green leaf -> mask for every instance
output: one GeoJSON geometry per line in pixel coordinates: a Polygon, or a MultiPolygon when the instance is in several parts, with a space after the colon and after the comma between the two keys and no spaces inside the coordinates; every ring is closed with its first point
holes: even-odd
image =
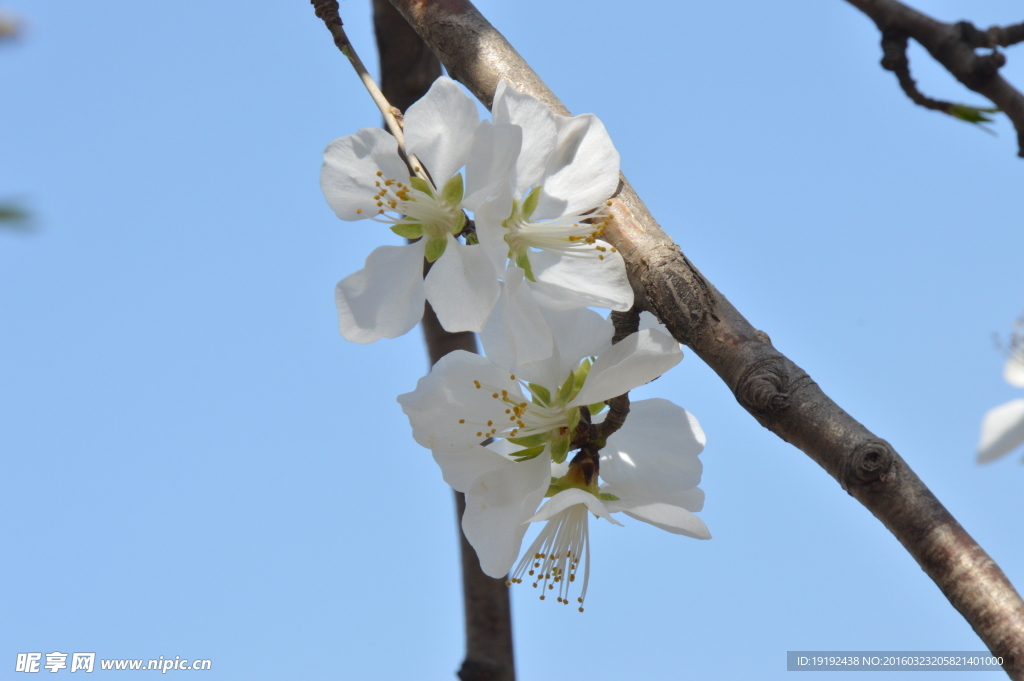
{"type": "Polygon", "coordinates": [[[461,173],[457,173],[447,181],[442,190],[441,197],[444,202],[451,206],[459,206],[463,200],[464,194],[464,187],[463,178],[461,173]]]}
{"type": "Polygon", "coordinates": [[[422,223],[409,221],[411,222],[402,222],[391,226],[390,229],[398,235],[408,239],[416,239],[422,237],[424,233],[424,231],[422,223]]]}
{"type": "Polygon", "coordinates": [[[425,257],[428,262],[435,262],[445,252],[447,245],[447,237],[443,237],[439,238],[435,237],[430,237],[427,241],[425,248],[425,257]]]}
{"type": "Polygon", "coordinates": [[[600,493],[598,496],[600,500],[605,501],[617,501],[621,499],[613,494],[608,493],[600,493]]]}
{"type": "Polygon", "coordinates": [[[507,438],[508,442],[523,447],[533,447],[547,442],[546,435],[542,433],[521,437],[507,438]]]}
{"type": "Polygon", "coordinates": [[[532,267],[527,253],[523,252],[515,256],[515,262],[517,266],[524,270],[526,278],[531,281],[536,282],[536,280],[532,271],[532,267]]]}
{"type": "Polygon", "coordinates": [[[607,407],[607,402],[602,402],[593,404],[587,406],[592,416],[599,414],[607,407]]]}
{"type": "Polygon", "coordinates": [[[424,179],[417,177],[410,177],[410,185],[412,188],[422,192],[432,197],[434,196],[434,191],[432,186],[424,179]]]}
{"type": "Polygon", "coordinates": [[[570,444],[570,438],[568,433],[565,435],[554,439],[551,443],[551,453],[553,462],[558,463],[564,462],[568,453],[570,444]]]}
{"type": "Polygon", "coordinates": [[[546,445],[543,444],[538,446],[527,449],[512,452],[510,456],[512,456],[516,462],[526,461],[535,458],[544,452],[546,445]]]}
{"type": "Polygon", "coordinates": [[[536,208],[541,197],[541,187],[538,186],[532,189],[524,199],[522,205],[522,212],[526,220],[529,220],[536,208]]]}
{"type": "Polygon", "coordinates": [[[996,113],[1001,110],[997,108],[983,108],[957,104],[951,104],[945,112],[950,115],[961,120],[974,124],[979,125],[983,123],[989,123],[995,120],[986,114],[996,113]]]}
{"type": "Polygon", "coordinates": [[[544,406],[550,406],[551,398],[549,390],[543,386],[531,383],[527,383],[528,388],[535,398],[535,400],[544,406]]]}

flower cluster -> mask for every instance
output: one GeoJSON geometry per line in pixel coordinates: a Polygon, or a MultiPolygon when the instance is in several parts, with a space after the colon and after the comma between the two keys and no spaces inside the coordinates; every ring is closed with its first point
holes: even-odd
{"type": "Polygon", "coordinates": [[[491,121],[479,120],[475,103],[451,80],[441,77],[405,115],[406,152],[417,175],[412,177],[392,135],[371,127],[332,142],[326,149],[320,184],[331,208],[343,220],[373,219],[411,242],[405,246],[380,246],[367,257],[365,268],[343,279],[335,289],[340,331],[345,338],[363,344],[404,334],[417,323],[428,300],[445,330],[480,332],[486,357],[458,350],[442,358],[411,392],[398,397],[418,443],[430,449],[447,483],[467,496],[462,526],[486,574],[518,584],[525,579],[566,605],[579,575],[581,584],[576,602],[582,612],[589,575],[589,514],[620,526],[612,514],[621,513],[673,533],[704,539],[711,535],[695,513],[703,507],[700,454],[706,441],[697,420],[682,408],[660,398],[629,403],[627,392],[656,378],[682,360],[680,346],[655,322],[613,345],[613,324],[592,309],[629,310],[634,301],[622,256],[602,238],[608,201],[618,186],[619,156],[601,122],[595,116],[557,117],[541,102],[500,82],[494,100],[491,121]],[[531,522],[545,525],[517,564],[521,544],[531,522]]]}

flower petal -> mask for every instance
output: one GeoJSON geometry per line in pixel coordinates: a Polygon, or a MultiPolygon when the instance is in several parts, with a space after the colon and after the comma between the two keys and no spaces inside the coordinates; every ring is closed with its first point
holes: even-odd
{"type": "Polygon", "coordinates": [[[488,430],[507,421],[506,406],[499,396],[503,389],[516,401],[525,401],[517,381],[511,379],[509,374],[486,358],[458,349],[439,360],[428,375],[419,379],[416,389],[397,398],[413,428],[413,437],[419,444],[432,450],[457,452],[471,449],[489,436],[488,430]]]}
{"type": "Polygon", "coordinates": [[[339,218],[350,221],[371,217],[378,214],[379,209],[376,202],[378,187],[374,184],[380,180],[376,173],[380,171],[385,179],[405,179],[409,177],[408,169],[399,156],[396,139],[380,128],[363,128],[354,134],[334,140],[325,149],[320,181],[321,188],[329,205],[339,218]]]}
{"type": "MultiPolygon", "coordinates": [[[[463,203],[468,210],[476,211],[484,201],[500,189],[507,191],[509,177],[522,145],[523,131],[519,126],[509,125],[494,125],[484,120],[476,129],[466,165],[466,189],[463,203]]],[[[501,219],[509,216],[507,212],[501,219]]]]}
{"type": "Polygon", "coordinates": [[[436,450],[431,451],[434,459],[441,469],[444,481],[457,491],[464,492],[469,489],[476,479],[489,472],[500,469],[504,464],[510,462],[507,458],[481,445],[473,445],[470,449],[458,451],[436,450]]]}
{"type": "Polygon", "coordinates": [[[404,126],[407,149],[424,163],[436,187],[440,188],[466,163],[479,119],[476,103],[450,78],[442,76],[436,80],[426,94],[409,108],[405,115],[404,126]]]}
{"type": "Polygon", "coordinates": [[[623,257],[616,251],[612,251],[610,245],[600,240],[590,246],[589,254],[562,255],[548,251],[532,252],[529,256],[538,287],[547,298],[553,299],[549,306],[558,308],[573,307],[596,307],[624,311],[633,307],[634,294],[628,278],[623,257]],[[597,245],[607,250],[602,253],[596,250],[597,245]]]}
{"type": "Polygon", "coordinates": [[[584,504],[594,515],[603,518],[616,525],[623,525],[613,518],[603,502],[590,493],[578,488],[570,488],[556,494],[538,510],[536,514],[528,519],[530,523],[548,520],[558,513],[576,504],[584,504]]]}
{"type": "Polygon", "coordinates": [[[524,282],[522,271],[512,266],[506,274],[506,281],[502,287],[502,293],[484,330],[481,334],[481,339],[486,355],[498,364],[512,372],[516,371],[518,366],[549,358],[553,352],[553,338],[546,319],[524,282]]]}
{"type": "Polygon", "coordinates": [[[463,331],[479,332],[483,329],[500,294],[500,289],[492,263],[482,247],[464,245],[448,233],[447,238],[448,244],[443,255],[433,264],[424,281],[426,296],[444,329],[452,333],[463,331]]]}
{"type": "Polygon", "coordinates": [[[648,329],[630,335],[601,354],[591,369],[580,393],[570,402],[569,406],[591,404],[612,398],[653,380],[682,360],[682,353],[678,344],[673,339],[654,329],[648,329]]]}
{"type": "Polygon", "coordinates": [[[683,508],[663,503],[657,503],[626,508],[620,508],[618,502],[608,502],[608,509],[616,511],[620,510],[627,515],[669,532],[683,535],[698,539],[710,539],[711,535],[704,522],[697,516],[683,508]]]}
{"type": "Polygon", "coordinates": [[[1007,382],[1016,387],[1020,387],[1024,388],[1024,346],[1021,346],[1008,360],[1004,369],[1004,377],[1007,382]]]}
{"type": "Polygon", "coordinates": [[[505,576],[517,558],[523,537],[529,526],[526,522],[542,499],[549,485],[550,457],[540,456],[524,462],[505,461],[496,469],[483,475],[475,481],[466,492],[466,509],[462,519],[462,527],[467,539],[476,551],[482,571],[492,577],[500,578],[505,576]]]}
{"type": "Polygon", "coordinates": [[[517,159],[512,179],[512,186],[516,195],[521,198],[532,188],[541,185],[551,152],[556,146],[558,133],[554,115],[547,106],[532,96],[518,92],[504,80],[498,83],[492,108],[492,117],[495,124],[513,124],[521,127],[523,131],[522,147],[517,159]]]}
{"type": "Polygon", "coordinates": [[[339,318],[339,328],[342,336],[351,341],[363,344],[373,342],[383,337],[394,338],[403,335],[416,325],[423,315],[425,297],[422,277],[423,241],[419,243],[403,246],[381,246],[370,253],[363,268],[340,281],[335,288],[335,300],[339,318]]]}
{"type": "Polygon", "coordinates": [[[598,118],[591,114],[583,114],[572,118],[556,116],[555,120],[558,130],[558,139],[549,157],[543,188],[543,194],[534,215],[535,220],[577,213],[597,207],[614,194],[618,186],[620,158],[604,126],[598,118]]]}
{"type": "Polygon", "coordinates": [[[701,506],[693,507],[694,502],[703,503],[703,494],[695,496],[689,492],[701,482],[702,464],[698,456],[705,446],[706,438],[696,418],[684,409],[667,400],[655,398],[633,402],[624,426],[608,438],[606,447],[601,450],[600,475],[609,485],[608,492],[637,504],[663,502],[697,511],[701,506]]]}
{"type": "Polygon", "coordinates": [[[981,435],[978,447],[977,462],[982,463],[991,461],[1005,455],[1024,441],[1024,399],[1017,399],[988,411],[983,420],[981,435]]]}

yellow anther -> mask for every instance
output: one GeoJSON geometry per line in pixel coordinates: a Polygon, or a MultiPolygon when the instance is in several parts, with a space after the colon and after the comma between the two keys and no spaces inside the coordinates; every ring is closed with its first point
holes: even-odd
{"type": "Polygon", "coordinates": [[[382,177],[383,174],[382,171],[378,170],[376,173],[376,176],[381,177],[382,177]]]}
{"type": "Polygon", "coordinates": [[[479,381],[477,380],[472,381],[477,389],[481,388],[481,385],[479,381]]]}
{"type": "Polygon", "coordinates": [[[360,208],[357,208],[356,213],[358,214],[360,214],[364,211],[360,208]]]}
{"type": "Polygon", "coordinates": [[[458,423],[463,424],[465,423],[465,419],[459,419],[458,423]]]}

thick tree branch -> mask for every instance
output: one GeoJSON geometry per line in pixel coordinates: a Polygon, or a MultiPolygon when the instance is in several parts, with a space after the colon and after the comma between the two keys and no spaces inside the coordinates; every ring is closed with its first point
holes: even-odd
{"type": "Polygon", "coordinates": [[[894,40],[912,38],[919,43],[963,85],[987,98],[1008,116],[1017,131],[1019,148],[1018,155],[1024,158],[1024,96],[997,72],[1006,62],[1005,56],[994,49],[998,46],[1005,46],[1024,41],[1024,25],[1018,24],[1003,28],[994,26],[982,32],[968,22],[942,23],[896,0],[846,0],[872,19],[883,35],[883,67],[896,72],[904,91],[918,104],[963,118],[949,104],[926,98],[917,93],[922,102],[911,93],[916,91],[907,69],[904,76],[894,66],[891,46],[894,40]],[[975,48],[993,48],[991,54],[978,54],[975,48]]]}
{"type": "MultiPolygon", "coordinates": [[[[612,219],[604,235],[623,254],[639,305],[655,313],[679,341],[689,345],[731,388],[740,404],[765,427],[805,452],[888,527],[992,651],[1024,658],[1024,603],[1001,570],[957,522],[889,444],[873,434],[830,400],[805,372],[773,347],[767,334],[754,328],[695,268],[659,226],[624,177],[610,209],[612,219]]],[[[391,0],[453,75],[471,90],[488,107],[500,78],[545,102],[555,113],[569,115],[565,107],[507,42],[467,0],[391,0]]],[[[911,36],[942,26],[924,16],[924,27],[912,27],[911,36]]],[[[993,93],[993,99],[1005,110],[1005,93],[993,93]]],[[[901,6],[897,3],[863,1],[854,4],[901,6]]],[[[1024,680],[1024,671],[1010,671],[1011,678],[1024,680]]],[[[981,87],[991,93],[995,74],[981,87]]],[[[959,54],[955,35],[950,49],[959,54]]]]}
{"type": "MultiPolygon", "coordinates": [[[[462,681],[515,681],[512,623],[509,592],[503,580],[491,578],[482,572],[477,555],[461,530],[461,521],[465,508],[465,496],[459,492],[454,492],[459,533],[466,644],[466,656],[457,674],[462,681]]],[[[441,74],[441,64],[400,14],[385,0],[373,0],[373,17],[381,70],[381,91],[391,105],[404,111],[423,95],[441,74]]],[[[467,332],[451,334],[443,330],[433,310],[428,304],[421,324],[431,366],[454,349],[478,352],[475,335],[467,332]]]]}

